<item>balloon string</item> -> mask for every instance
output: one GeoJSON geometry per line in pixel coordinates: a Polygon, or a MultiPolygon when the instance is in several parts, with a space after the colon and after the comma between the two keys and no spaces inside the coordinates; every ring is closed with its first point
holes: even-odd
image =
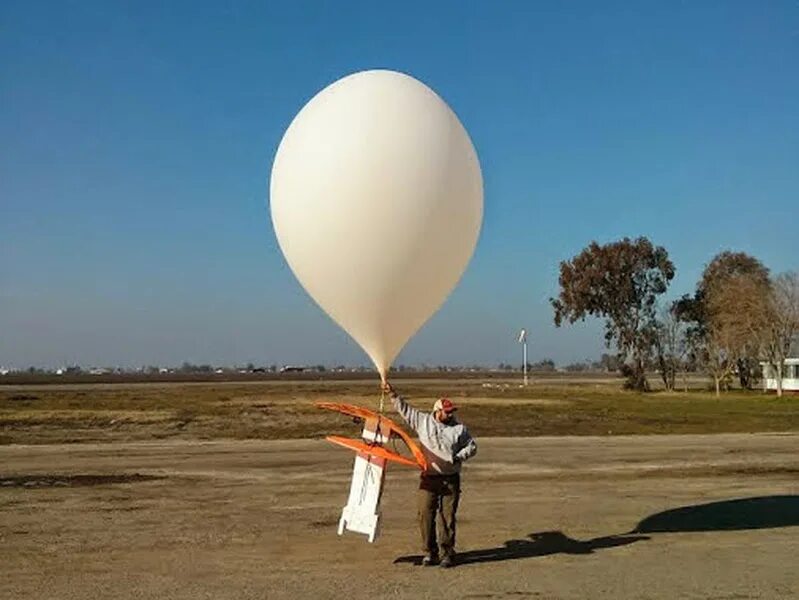
{"type": "Polygon", "coordinates": [[[387,381],[385,372],[381,370],[380,372],[381,382],[381,394],[379,404],[379,414],[383,415],[384,407],[384,401],[386,393],[385,389],[387,381]]]}

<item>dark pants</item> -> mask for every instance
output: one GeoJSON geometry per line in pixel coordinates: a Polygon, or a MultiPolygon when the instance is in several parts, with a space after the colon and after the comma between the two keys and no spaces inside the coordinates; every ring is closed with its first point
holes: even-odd
{"type": "Polygon", "coordinates": [[[422,474],[418,494],[418,513],[423,551],[436,557],[439,553],[439,545],[444,556],[450,556],[454,555],[456,532],[456,516],[460,495],[460,474],[448,475],[432,475],[422,474]],[[438,542],[437,540],[436,519],[438,523],[438,542]]]}

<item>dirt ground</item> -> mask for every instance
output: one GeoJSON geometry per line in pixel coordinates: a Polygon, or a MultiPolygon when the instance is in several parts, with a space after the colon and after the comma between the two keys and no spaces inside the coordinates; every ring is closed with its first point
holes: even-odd
{"type": "Polygon", "coordinates": [[[373,545],[357,534],[336,535],[336,523],[347,494],[353,456],[320,440],[248,441],[171,441],[0,447],[0,599],[90,598],[227,599],[302,598],[704,598],[726,599],[799,597],[799,472],[799,435],[775,433],[671,436],[499,438],[481,439],[479,454],[466,468],[458,534],[461,565],[451,570],[420,567],[415,516],[415,472],[402,466],[389,470],[383,503],[382,536],[373,545]]]}

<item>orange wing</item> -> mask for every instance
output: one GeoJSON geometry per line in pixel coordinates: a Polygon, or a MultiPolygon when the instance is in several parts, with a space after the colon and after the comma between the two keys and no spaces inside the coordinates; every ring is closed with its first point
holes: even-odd
{"type": "Polygon", "coordinates": [[[364,441],[338,436],[327,436],[326,439],[331,442],[358,452],[382,458],[391,461],[410,466],[416,467],[420,466],[416,462],[397,453],[387,449],[379,444],[371,445],[364,441]]]}
{"type": "MultiPolygon", "coordinates": [[[[316,402],[315,405],[319,408],[325,409],[341,413],[346,415],[363,419],[374,417],[379,417],[380,415],[371,410],[354,405],[341,403],[325,402],[316,402]]],[[[384,417],[380,419],[384,419],[388,422],[393,424],[390,420],[384,417]]]]}
{"type": "MultiPolygon", "coordinates": [[[[365,408],[349,404],[326,402],[318,402],[314,405],[320,408],[330,410],[361,419],[377,419],[382,433],[389,436],[394,435],[402,439],[415,459],[415,462],[406,459],[399,454],[383,448],[386,453],[392,457],[381,456],[390,460],[418,467],[424,471],[427,467],[427,462],[422,451],[410,436],[392,420],[373,411],[365,408]]],[[[326,438],[334,443],[356,450],[360,450],[353,444],[362,444],[373,454],[378,455],[374,449],[383,447],[376,445],[370,445],[359,440],[350,440],[351,444],[340,441],[350,439],[337,436],[330,436],[326,438]]]]}

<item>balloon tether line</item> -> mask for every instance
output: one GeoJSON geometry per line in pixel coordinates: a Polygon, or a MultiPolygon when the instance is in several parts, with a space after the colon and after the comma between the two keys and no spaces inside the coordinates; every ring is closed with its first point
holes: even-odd
{"type": "Polygon", "coordinates": [[[379,402],[379,414],[382,415],[384,411],[384,402],[386,394],[385,389],[385,385],[387,382],[386,376],[383,371],[380,372],[381,380],[381,394],[379,402]]]}

